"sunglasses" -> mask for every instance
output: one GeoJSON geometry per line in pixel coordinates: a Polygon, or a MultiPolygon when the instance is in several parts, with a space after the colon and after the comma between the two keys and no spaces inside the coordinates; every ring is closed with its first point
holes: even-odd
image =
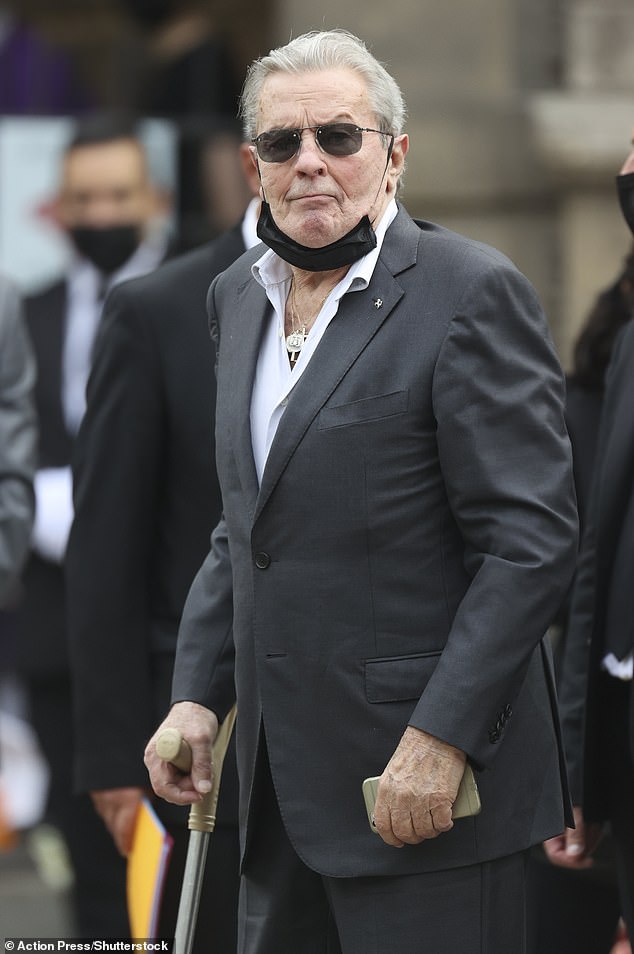
{"type": "Polygon", "coordinates": [[[313,130],[318,147],[326,154],[336,157],[346,157],[361,151],[363,132],[377,133],[390,138],[390,150],[394,142],[394,135],[378,130],[347,123],[332,123],[322,125],[283,129],[275,129],[262,133],[251,140],[256,148],[259,158],[266,162],[280,163],[288,160],[298,153],[301,146],[302,134],[305,130],[313,130]]]}

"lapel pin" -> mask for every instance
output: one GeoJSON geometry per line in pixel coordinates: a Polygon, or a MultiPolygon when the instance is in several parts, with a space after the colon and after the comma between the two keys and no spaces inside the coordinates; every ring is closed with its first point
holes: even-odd
{"type": "Polygon", "coordinates": [[[375,300],[374,298],[374,306],[378,311],[382,306],[384,301],[380,298],[376,298],[375,300]]]}

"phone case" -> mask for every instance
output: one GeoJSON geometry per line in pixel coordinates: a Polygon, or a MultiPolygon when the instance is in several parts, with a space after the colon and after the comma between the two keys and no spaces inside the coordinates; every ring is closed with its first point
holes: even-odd
{"type": "MultiPolygon", "coordinates": [[[[478,815],[481,810],[481,803],[477,784],[471,767],[467,762],[451,815],[453,819],[478,815]]],[[[371,830],[377,832],[372,820],[377,793],[379,777],[372,777],[364,780],[362,784],[362,789],[371,830]]]]}

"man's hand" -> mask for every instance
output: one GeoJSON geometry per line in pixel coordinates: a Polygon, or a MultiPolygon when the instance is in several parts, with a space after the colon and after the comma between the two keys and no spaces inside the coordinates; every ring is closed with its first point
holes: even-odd
{"type": "Polygon", "coordinates": [[[573,810],[575,825],[574,829],[567,828],[565,832],[544,842],[544,850],[550,862],[557,866],[578,869],[584,869],[592,866],[594,862],[591,856],[600,841],[602,834],[602,826],[596,823],[586,824],[583,818],[581,807],[575,806],[573,810]]]}
{"type": "Polygon", "coordinates": [[[462,751],[418,729],[408,726],[395,752],[380,779],[374,815],[376,829],[386,843],[400,848],[407,844],[417,844],[452,828],[452,809],[464,771],[466,756],[462,751]]]}
{"type": "Polygon", "coordinates": [[[180,805],[192,804],[199,801],[210,791],[212,786],[213,770],[211,759],[211,750],[218,731],[218,720],[215,713],[199,704],[185,701],[175,704],[146,747],[144,761],[149,773],[151,783],[155,793],[169,802],[180,805]],[[178,729],[191,748],[192,754],[192,765],[190,775],[185,775],[169,763],[160,759],[156,752],[155,744],[158,734],[167,727],[178,729]]]}
{"type": "Polygon", "coordinates": [[[128,787],[94,791],[90,793],[95,809],[100,816],[113,839],[120,855],[127,856],[131,849],[136,817],[140,803],[145,793],[141,788],[128,787]]]}

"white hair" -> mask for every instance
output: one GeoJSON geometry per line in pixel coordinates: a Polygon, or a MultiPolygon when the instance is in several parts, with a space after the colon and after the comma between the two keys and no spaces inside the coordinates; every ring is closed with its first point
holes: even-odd
{"type": "Polygon", "coordinates": [[[306,33],[253,62],[248,70],[240,101],[240,112],[243,122],[245,138],[248,142],[256,135],[258,113],[262,88],[267,78],[274,73],[299,73],[332,69],[350,69],[359,73],[365,82],[371,107],[380,131],[398,136],[403,132],[406,115],[406,108],[399,86],[383,65],[370,53],[363,41],[348,31],[336,29],[328,31],[306,33]]]}

